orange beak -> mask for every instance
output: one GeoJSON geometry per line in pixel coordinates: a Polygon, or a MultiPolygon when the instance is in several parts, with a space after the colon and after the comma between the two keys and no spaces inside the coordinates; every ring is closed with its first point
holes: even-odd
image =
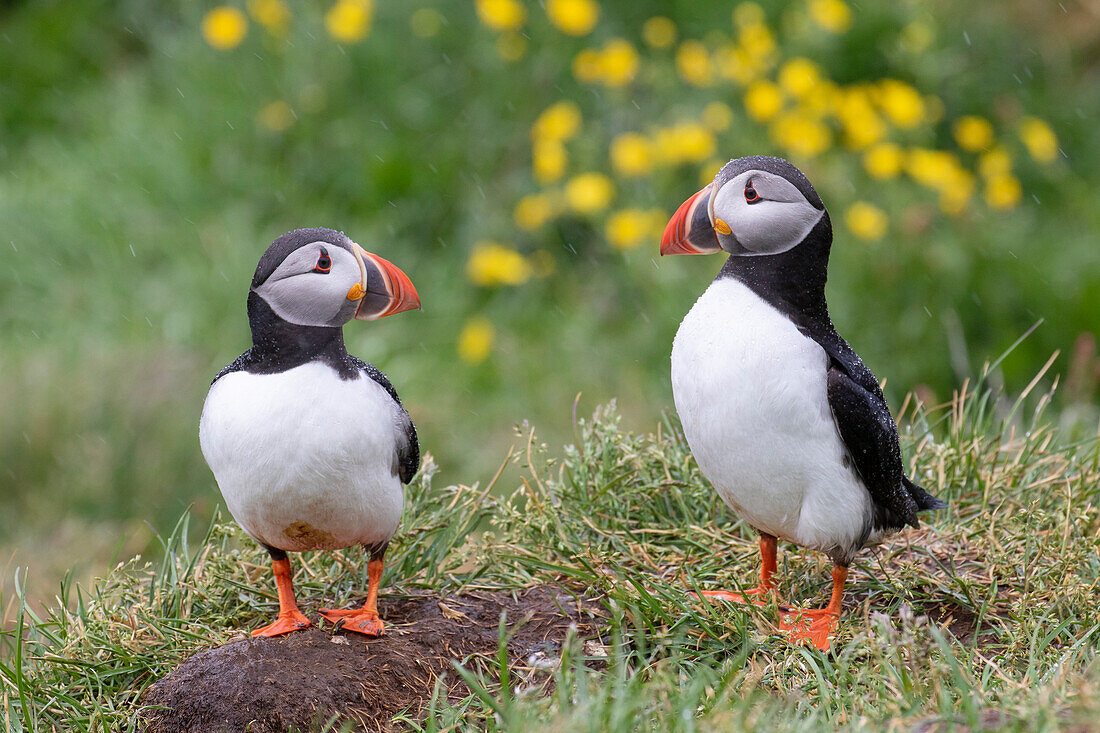
{"type": "Polygon", "coordinates": [[[720,251],[721,247],[711,222],[708,207],[714,187],[710,184],[691,196],[678,208],[664,230],[661,243],[661,255],[684,254],[710,254],[720,251]]]}
{"type": "Polygon", "coordinates": [[[364,273],[364,283],[362,299],[356,311],[355,320],[374,320],[408,310],[421,308],[421,302],[417,292],[408,276],[399,268],[383,258],[359,248],[359,253],[362,257],[364,273]]]}

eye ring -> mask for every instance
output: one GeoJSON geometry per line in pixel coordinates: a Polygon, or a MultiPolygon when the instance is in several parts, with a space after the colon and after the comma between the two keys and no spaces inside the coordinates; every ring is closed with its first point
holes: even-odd
{"type": "Polygon", "coordinates": [[[746,202],[750,204],[756,203],[762,200],[757,192],[750,182],[750,183],[746,185],[744,192],[746,202]]]}
{"type": "Polygon", "coordinates": [[[315,267],[312,272],[323,274],[328,274],[331,269],[331,259],[326,248],[322,246],[320,249],[320,253],[315,267]]]}

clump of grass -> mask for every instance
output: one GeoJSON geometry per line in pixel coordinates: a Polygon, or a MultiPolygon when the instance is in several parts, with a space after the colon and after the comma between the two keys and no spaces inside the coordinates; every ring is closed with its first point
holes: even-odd
{"type": "MultiPolygon", "coordinates": [[[[1044,397],[1003,403],[982,387],[961,390],[949,404],[934,409],[908,402],[902,442],[921,481],[952,506],[858,559],[849,577],[846,610],[830,653],[790,645],[775,631],[776,611],[693,600],[687,590],[750,584],[758,571],[754,533],[728,512],[700,474],[676,424],[668,418],[651,436],[626,433],[613,403],[575,423],[576,439],[556,457],[523,425],[521,447],[506,458],[526,469],[516,489],[499,500],[494,486],[506,466],[487,484],[433,489],[431,461],[408,493],[405,521],[388,559],[386,593],[427,588],[447,593],[467,587],[519,588],[542,581],[558,584],[604,605],[604,632],[596,639],[571,638],[551,667],[510,663],[507,655],[464,660],[454,670],[474,693],[460,701],[437,692],[425,710],[403,713],[398,722],[422,730],[682,730],[768,727],[776,730],[986,727],[1044,730],[1093,719],[1100,710],[1096,602],[1100,573],[1100,457],[1096,440],[1065,443],[1043,420],[1044,397]]],[[[88,592],[64,583],[56,605],[43,615],[23,607],[16,627],[3,635],[0,711],[11,730],[132,730],[140,691],[196,650],[223,642],[272,613],[276,602],[263,555],[233,524],[215,520],[201,543],[189,546],[186,518],[165,538],[160,562],[123,564],[88,592]]],[[[303,596],[345,602],[364,588],[365,572],[351,552],[301,555],[296,581],[303,596]]],[[[786,601],[809,604],[825,600],[828,562],[812,552],[783,547],[779,592],[786,601]]]]}

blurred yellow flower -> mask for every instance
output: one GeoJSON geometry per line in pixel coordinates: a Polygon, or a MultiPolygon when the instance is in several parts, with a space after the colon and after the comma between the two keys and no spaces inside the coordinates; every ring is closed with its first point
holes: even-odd
{"type": "Polygon", "coordinates": [[[886,142],[877,144],[869,148],[863,155],[862,161],[865,169],[871,177],[881,179],[888,179],[896,177],[901,171],[904,163],[904,154],[898,145],[886,142]]]}
{"type": "Polygon", "coordinates": [[[479,316],[469,319],[464,326],[459,335],[456,346],[457,353],[462,360],[468,364],[475,365],[482,363],[490,354],[495,340],[495,328],[487,318],[479,316]]]}
{"type": "Polygon", "coordinates": [[[848,30],[852,24],[852,13],[848,5],[841,0],[810,0],[809,9],[810,16],[816,24],[825,30],[834,33],[842,33],[848,30]]]}
{"type": "Polygon", "coordinates": [[[479,241],[474,247],[467,262],[466,270],[470,281],[476,285],[486,287],[501,285],[517,286],[527,281],[532,275],[532,268],[526,257],[510,247],[499,243],[488,241],[479,241]]]}
{"type": "Polygon", "coordinates": [[[898,127],[906,129],[915,127],[921,122],[925,114],[925,102],[919,92],[911,86],[901,81],[890,79],[883,79],[878,85],[879,105],[888,118],[898,127]]]}
{"type": "Polygon", "coordinates": [[[751,84],[746,91],[744,98],[744,105],[747,113],[757,121],[765,122],[775,117],[783,107],[784,98],[782,90],[775,84],[769,81],[763,80],[751,84]]]}
{"type": "Polygon", "coordinates": [[[261,25],[274,34],[281,35],[285,33],[289,25],[291,14],[285,3],[280,0],[248,0],[246,6],[250,15],[261,25]]]}
{"type": "Polygon", "coordinates": [[[733,81],[740,85],[746,85],[757,79],[769,65],[770,61],[766,59],[760,59],[752,56],[744,48],[731,44],[725,44],[716,52],[715,63],[718,72],[722,77],[733,81]]]}
{"type": "Polygon", "coordinates": [[[699,185],[702,187],[707,185],[713,181],[727,161],[715,158],[704,162],[700,168],[699,179],[699,185]]]}
{"type": "Polygon", "coordinates": [[[622,250],[634,249],[647,241],[657,241],[667,220],[664,212],[656,209],[645,210],[641,209],[625,209],[612,213],[608,219],[605,229],[605,234],[609,243],[617,249],[622,250]]]}
{"type": "Polygon", "coordinates": [[[819,83],[822,77],[819,67],[807,58],[796,57],[785,62],[779,71],[778,80],[781,87],[794,97],[801,97],[812,91],[819,83]]]}
{"type": "Polygon", "coordinates": [[[432,8],[420,8],[413,13],[410,17],[410,28],[413,34],[420,38],[427,38],[435,36],[440,31],[444,21],[444,16],[439,12],[432,8]]]}
{"type": "Polygon", "coordinates": [[[362,39],[369,33],[373,12],[373,0],[338,0],[326,13],[324,19],[326,29],[331,37],[340,42],[351,43],[362,39]]]}
{"type": "Polygon", "coordinates": [[[767,26],[762,23],[741,25],[738,32],[738,44],[758,63],[762,64],[768,61],[777,48],[775,37],[767,26]]]}
{"type": "Polygon", "coordinates": [[[709,158],[715,154],[717,144],[714,134],[705,126],[699,123],[685,122],[672,127],[659,130],[656,135],[655,143],[659,156],[671,165],[686,162],[700,162],[709,158]]]}
{"type": "Polygon", "coordinates": [[[544,110],[536,120],[531,130],[532,138],[537,139],[563,141],[573,138],[580,128],[582,117],[580,109],[576,103],[565,99],[556,103],[544,110]]]}
{"type": "Polygon", "coordinates": [[[527,47],[527,40],[522,34],[508,31],[500,34],[496,41],[496,50],[501,59],[508,62],[514,62],[520,60],[525,55],[527,47]]]}
{"type": "Polygon", "coordinates": [[[1058,154],[1058,143],[1056,135],[1048,123],[1035,117],[1025,117],[1020,121],[1019,130],[1019,136],[1032,158],[1039,162],[1045,163],[1054,160],[1058,154]]]}
{"type": "Polygon", "coordinates": [[[542,193],[525,196],[519,200],[514,209],[513,216],[515,222],[521,229],[532,231],[540,228],[555,216],[555,208],[553,199],[547,194],[542,193]]]}
{"type": "Polygon", "coordinates": [[[615,191],[614,185],[608,177],[600,173],[591,172],[577,175],[568,181],[565,187],[564,192],[566,202],[571,209],[580,214],[591,214],[605,209],[610,203],[614,197],[615,191]]]}
{"type": "Polygon", "coordinates": [[[656,16],[649,19],[643,24],[642,35],[645,42],[653,48],[665,48],[670,46],[674,43],[677,36],[677,29],[675,23],[667,17],[656,16]]]}
{"type": "Polygon", "coordinates": [[[975,186],[975,179],[972,173],[962,168],[958,168],[945,185],[940,188],[939,201],[941,210],[948,215],[957,216],[963,213],[972,196],[975,186]]]}
{"type": "Polygon", "coordinates": [[[881,140],[886,135],[886,126],[879,115],[868,109],[868,114],[858,117],[846,117],[842,119],[844,130],[844,143],[850,150],[861,150],[881,140]]]}
{"type": "Polygon", "coordinates": [[[532,163],[534,176],[537,182],[545,184],[560,179],[564,173],[568,162],[568,157],[562,143],[556,140],[539,139],[533,143],[532,154],[532,163]]]}
{"type": "Polygon", "coordinates": [[[479,19],[485,25],[494,30],[500,31],[517,30],[523,26],[526,20],[526,6],[518,0],[476,0],[475,8],[479,19]]]}
{"type": "Polygon", "coordinates": [[[639,57],[637,52],[630,43],[622,39],[612,39],[605,46],[600,58],[600,72],[602,80],[605,85],[615,87],[625,85],[633,81],[639,67],[639,57]]]}
{"type": "Polygon", "coordinates": [[[978,168],[980,175],[984,178],[990,178],[1010,174],[1012,167],[1012,163],[1010,153],[1002,146],[996,146],[980,155],[978,162],[978,168]]]}
{"type": "Polygon", "coordinates": [[[974,152],[983,150],[991,146],[994,140],[994,131],[990,121],[978,116],[969,115],[958,118],[953,125],[952,129],[954,137],[960,148],[967,151],[974,152]]]}
{"type": "Polygon", "coordinates": [[[545,9],[548,17],[553,25],[566,34],[576,36],[582,36],[588,34],[595,26],[598,20],[600,9],[595,0],[546,0],[545,9]]]}
{"type": "Polygon", "coordinates": [[[739,27],[762,24],[765,19],[764,11],[756,2],[743,2],[734,7],[732,18],[734,24],[739,27]]]}
{"type": "Polygon", "coordinates": [[[202,21],[201,30],[203,36],[207,43],[215,49],[224,50],[230,50],[239,45],[247,33],[248,24],[245,15],[239,9],[228,6],[219,6],[207,12],[202,21]]]}
{"type": "Polygon", "coordinates": [[[961,166],[956,157],[951,152],[922,148],[911,148],[906,157],[906,170],[909,176],[922,185],[934,189],[939,189],[947,185],[953,180],[961,166]]]}
{"type": "Polygon", "coordinates": [[[612,166],[617,173],[626,177],[635,177],[649,173],[653,166],[653,150],[649,139],[643,135],[638,133],[629,132],[618,136],[612,141],[609,152],[612,166]]]}
{"type": "Polygon", "coordinates": [[[712,72],[709,54],[706,48],[701,42],[694,40],[687,40],[680,44],[677,50],[675,59],[678,72],[681,78],[692,85],[702,87],[709,86],[712,81],[712,72]]]}
{"type": "Polygon", "coordinates": [[[282,132],[293,124],[295,117],[292,109],[286,101],[278,100],[267,105],[260,110],[257,115],[257,121],[259,125],[273,132],[282,132]]]}
{"type": "Polygon", "coordinates": [[[705,125],[715,132],[721,132],[729,128],[733,120],[733,113],[729,106],[721,102],[710,102],[705,107],[702,113],[702,119],[705,125]]]}
{"type": "Polygon", "coordinates": [[[832,137],[829,127],[818,119],[797,113],[780,115],[769,127],[769,136],[775,144],[797,156],[804,157],[813,157],[825,151],[831,145],[832,137]]]}
{"type": "Polygon", "coordinates": [[[866,240],[876,240],[881,238],[887,230],[889,221],[885,212],[870,203],[860,201],[850,205],[845,214],[845,222],[848,229],[859,238],[866,240]]]}
{"type": "Polygon", "coordinates": [[[987,204],[992,208],[1000,210],[1011,209],[1019,203],[1022,195],[1022,189],[1018,180],[1010,174],[1003,174],[989,178],[986,183],[984,194],[987,204]]]}
{"type": "Polygon", "coordinates": [[[572,64],[572,71],[575,78],[582,83],[593,83],[598,82],[602,74],[601,63],[602,56],[600,52],[594,49],[586,49],[579,52],[574,58],[572,64]]]}
{"type": "Polygon", "coordinates": [[[910,23],[903,28],[899,37],[900,42],[903,48],[912,53],[920,53],[927,49],[933,39],[933,29],[927,24],[919,21],[915,21],[910,23]]]}

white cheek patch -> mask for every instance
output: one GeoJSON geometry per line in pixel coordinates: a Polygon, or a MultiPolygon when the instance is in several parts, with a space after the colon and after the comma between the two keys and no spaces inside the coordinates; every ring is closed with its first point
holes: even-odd
{"type": "Polygon", "coordinates": [[[325,243],[315,243],[301,248],[290,255],[256,291],[279,317],[290,323],[306,326],[340,326],[353,316],[357,301],[347,301],[348,290],[361,281],[361,272],[358,261],[350,252],[338,246],[325,243]],[[325,246],[331,261],[330,271],[326,274],[314,272],[321,246],[325,246]]]}
{"type": "Polygon", "coordinates": [[[747,251],[740,254],[748,256],[778,254],[789,250],[798,245],[822,218],[825,210],[814,208],[794,185],[785,179],[763,171],[747,171],[725,184],[714,198],[714,216],[723,220],[731,227],[733,238],[747,251]],[[745,199],[744,190],[750,179],[760,198],[756,203],[748,203],[745,199]]]}

